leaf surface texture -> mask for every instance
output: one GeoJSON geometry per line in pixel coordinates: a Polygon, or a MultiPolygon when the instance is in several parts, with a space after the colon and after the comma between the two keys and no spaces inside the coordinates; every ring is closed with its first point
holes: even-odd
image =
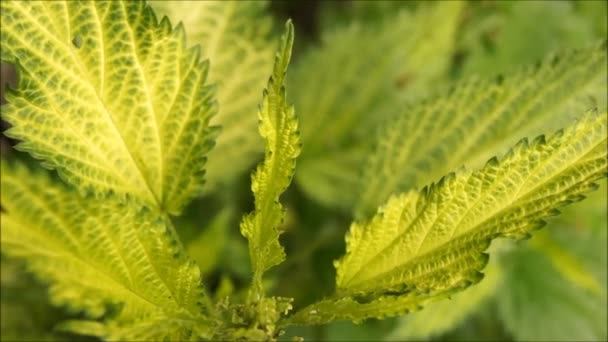
{"type": "Polygon", "coordinates": [[[279,236],[281,232],[279,226],[283,222],[285,215],[285,210],[279,202],[280,195],[286,190],[292,179],[295,168],[295,159],[299,154],[301,149],[298,128],[298,123],[293,106],[287,105],[284,78],[291,55],[291,50],[294,38],[293,25],[288,21],[286,31],[281,40],[281,44],[275,58],[274,70],[264,94],[261,107],[258,112],[258,117],[260,122],[259,131],[266,144],[265,160],[258,166],[252,177],[252,189],[254,196],[255,210],[244,217],[241,223],[241,232],[249,241],[249,246],[251,262],[254,273],[254,289],[259,292],[262,287],[262,274],[271,267],[280,264],[285,258],[285,253],[279,242],[279,236]]]}
{"type": "Polygon", "coordinates": [[[153,1],[151,5],[161,13],[168,15],[173,22],[182,21],[190,42],[201,44],[201,55],[210,61],[209,79],[217,88],[217,97],[219,105],[218,114],[212,118],[211,123],[223,127],[214,147],[209,154],[209,160],[206,166],[209,189],[229,181],[252,165],[255,158],[263,153],[263,143],[256,131],[257,124],[256,109],[259,102],[259,94],[263,89],[272,70],[273,58],[276,45],[268,36],[272,24],[265,1],[223,1],[153,1]]]}
{"type": "Polygon", "coordinates": [[[604,44],[584,49],[565,52],[550,56],[537,65],[524,68],[515,73],[496,79],[469,78],[457,83],[447,92],[430,99],[414,103],[406,107],[395,119],[387,121],[380,133],[374,153],[370,153],[364,168],[356,212],[359,217],[366,217],[392,194],[418,187],[436,181],[443,175],[465,164],[469,167],[476,168],[491,156],[502,152],[523,136],[537,135],[561,127],[573,119],[572,115],[597,106],[605,106],[606,82],[606,51],[604,44]]]}
{"type": "Polygon", "coordinates": [[[478,171],[459,170],[418,192],[413,191],[392,196],[370,221],[353,223],[347,236],[346,254],[336,264],[336,295],[304,309],[292,318],[292,322],[326,322],[336,319],[362,319],[372,317],[394,316],[417,309],[421,303],[450,294],[479,281],[488,258],[484,253],[492,240],[499,237],[524,238],[544,224],[544,219],[559,214],[558,208],[584,198],[583,194],[596,189],[595,181],[607,175],[607,114],[590,112],[583,116],[577,123],[547,139],[542,135],[530,143],[524,138],[500,159],[492,158],[478,171]]]}
{"type": "Polygon", "coordinates": [[[3,61],[17,64],[21,75],[18,89],[7,96],[9,103],[2,111],[3,118],[13,125],[6,134],[21,141],[19,148],[42,160],[46,167],[58,169],[63,178],[87,191],[127,195],[151,207],[177,215],[190,199],[202,191],[204,157],[212,145],[215,130],[209,129],[209,120],[216,110],[212,89],[206,85],[208,64],[200,59],[198,48],[186,48],[183,27],[172,28],[168,20],[158,21],[153,12],[144,2],[102,1],[65,1],[43,2],[3,1],[1,6],[3,26],[1,37],[3,61]]]}
{"type": "MultiPolygon", "coordinates": [[[[108,320],[106,325],[99,324],[98,334],[113,339],[129,338],[125,333],[136,326],[154,321],[164,321],[182,334],[209,325],[202,315],[208,308],[198,266],[188,259],[169,221],[151,211],[136,211],[130,206],[110,199],[102,201],[81,198],[78,193],[54,182],[43,172],[29,170],[19,164],[10,166],[3,162],[1,175],[2,225],[1,241],[3,254],[26,260],[29,270],[50,285],[49,291],[52,302],[86,314],[87,318],[94,319],[102,317],[108,320]]],[[[159,329],[155,338],[163,337],[165,332],[159,329]]]]}

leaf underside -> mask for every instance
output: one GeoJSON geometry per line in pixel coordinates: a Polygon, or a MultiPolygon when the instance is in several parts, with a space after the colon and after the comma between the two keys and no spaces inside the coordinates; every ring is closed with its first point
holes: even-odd
{"type": "Polygon", "coordinates": [[[47,2],[3,1],[1,5],[3,25],[1,35],[2,61],[16,64],[20,73],[18,89],[7,94],[8,105],[2,107],[2,117],[13,126],[5,134],[21,141],[17,147],[42,160],[45,167],[57,169],[62,178],[88,192],[99,194],[114,193],[123,197],[127,196],[154,209],[178,214],[187,202],[202,191],[205,156],[213,144],[214,130],[209,127],[209,119],[217,111],[212,89],[206,85],[208,63],[201,60],[198,47],[187,49],[182,25],[174,29],[166,18],[159,22],[154,13],[144,2],[102,1],[59,1],[47,2]]]}

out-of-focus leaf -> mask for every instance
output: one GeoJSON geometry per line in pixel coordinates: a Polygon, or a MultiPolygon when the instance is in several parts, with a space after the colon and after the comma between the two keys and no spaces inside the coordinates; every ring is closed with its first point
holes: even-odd
{"type": "MultiPolygon", "coordinates": [[[[602,293],[599,295],[577,286],[562,276],[547,257],[541,253],[525,246],[518,246],[508,258],[504,258],[505,280],[498,293],[499,312],[508,330],[520,341],[599,341],[608,339],[606,324],[607,312],[605,274],[607,266],[605,248],[607,240],[594,237],[590,231],[586,231],[587,236],[575,238],[571,235],[567,240],[565,246],[570,246],[598,275],[604,272],[602,293]]],[[[596,278],[601,282],[602,278],[596,278]]]]}
{"type": "MultiPolygon", "coordinates": [[[[556,50],[566,48],[582,47],[601,39],[605,39],[605,34],[598,34],[598,30],[593,27],[597,24],[575,8],[579,1],[496,1],[483,4],[474,3],[470,4],[468,14],[470,18],[462,38],[462,48],[467,52],[466,60],[462,71],[466,74],[473,73],[487,75],[494,75],[499,72],[504,72],[519,64],[531,63],[556,50]]],[[[598,6],[591,6],[599,10],[598,6]]]]}
{"type": "Polygon", "coordinates": [[[296,176],[296,180],[305,192],[317,200],[335,207],[350,208],[352,199],[344,197],[345,189],[353,189],[352,181],[358,174],[359,165],[373,141],[375,127],[385,118],[396,113],[404,98],[410,98],[422,93],[445,75],[450,64],[455,38],[455,34],[463,3],[458,1],[428,3],[413,12],[402,10],[383,18],[377,24],[369,25],[360,21],[353,21],[350,25],[323,32],[321,46],[311,49],[296,62],[288,83],[292,92],[295,106],[301,117],[302,140],[305,147],[300,162],[301,167],[296,176]]]}

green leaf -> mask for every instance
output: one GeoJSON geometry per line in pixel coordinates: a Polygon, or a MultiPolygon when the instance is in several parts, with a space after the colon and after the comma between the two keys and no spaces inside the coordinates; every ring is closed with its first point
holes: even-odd
{"type": "Polygon", "coordinates": [[[241,223],[241,232],[249,241],[250,258],[254,274],[253,284],[255,293],[260,295],[262,288],[262,276],[264,272],[273,266],[280,264],[285,258],[285,253],[279,242],[280,232],[279,227],[285,216],[285,210],[279,202],[280,195],[286,190],[292,179],[295,169],[295,160],[301,150],[298,128],[298,123],[293,106],[287,105],[284,79],[290,58],[294,38],[293,25],[289,20],[286,25],[286,31],[281,40],[281,45],[276,55],[273,73],[268,83],[258,115],[260,122],[259,131],[266,144],[265,160],[258,167],[252,177],[252,189],[255,201],[255,210],[244,217],[241,223]]]}
{"type": "Polygon", "coordinates": [[[1,174],[2,230],[1,239],[2,253],[26,260],[30,271],[49,284],[50,299],[54,304],[65,306],[76,312],[84,312],[89,319],[105,318],[107,324],[99,325],[100,335],[114,339],[130,339],[127,333],[136,326],[149,324],[153,321],[165,321],[181,333],[202,333],[210,324],[203,315],[209,308],[200,280],[200,272],[194,261],[188,259],[168,219],[148,210],[137,211],[129,205],[120,203],[111,198],[101,201],[82,198],[75,192],[51,181],[44,173],[30,171],[19,165],[9,166],[3,161],[1,174]]]}
{"type": "Polygon", "coordinates": [[[462,323],[467,317],[478,309],[481,304],[494,295],[501,280],[501,269],[497,263],[490,263],[486,269],[483,280],[469,289],[465,291],[457,293],[449,299],[445,299],[428,304],[422,311],[415,312],[400,318],[398,327],[389,335],[388,340],[396,341],[415,340],[422,340],[437,336],[449,331],[462,323]]]}
{"type": "Polygon", "coordinates": [[[189,41],[201,44],[203,57],[210,60],[209,80],[217,85],[218,113],[210,122],[222,126],[222,132],[218,137],[216,145],[210,153],[206,167],[208,184],[207,189],[220,183],[229,181],[250,167],[263,150],[263,143],[256,131],[257,121],[255,110],[259,100],[259,93],[263,90],[272,68],[275,45],[269,38],[269,32],[272,22],[267,12],[267,3],[263,1],[156,1],[151,3],[152,7],[169,16],[174,22],[183,21],[189,41]]]}
{"type": "Polygon", "coordinates": [[[480,79],[475,77],[459,82],[447,93],[429,100],[421,101],[406,108],[396,119],[388,121],[379,136],[375,152],[370,154],[363,173],[356,212],[358,217],[366,217],[392,194],[416,188],[437,180],[443,175],[465,164],[475,169],[494,154],[501,153],[523,136],[534,136],[562,126],[571,119],[572,113],[580,113],[599,104],[605,107],[607,53],[604,45],[600,46],[548,56],[542,63],[522,69],[514,74],[496,79],[480,79]]]}
{"type": "Polygon", "coordinates": [[[188,201],[201,192],[205,155],[212,146],[214,131],[209,126],[209,120],[216,110],[212,90],[206,84],[208,64],[200,60],[198,48],[186,49],[183,27],[172,28],[168,20],[157,21],[154,13],[144,2],[120,1],[64,1],[42,2],[4,1],[1,6],[3,27],[1,35],[2,61],[17,64],[20,74],[18,90],[7,94],[8,105],[2,107],[3,118],[13,126],[5,134],[22,141],[17,147],[42,160],[45,167],[57,169],[64,179],[84,190],[100,194],[111,192],[129,197],[150,207],[177,215],[188,201]]]}
{"type": "Polygon", "coordinates": [[[364,154],[358,153],[362,146],[366,148],[373,142],[369,133],[385,118],[393,114],[404,97],[413,97],[423,91],[446,74],[454,44],[454,38],[463,2],[456,1],[435,2],[424,6],[414,13],[403,10],[384,18],[378,25],[369,25],[355,20],[351,25],[323,33],[321,46],[310,49],[294,64],[294,71],[288,79],[288,86],[293,90],[295,107],[303,114],[301,119],[302,141],[306,147],[301,158],[302,169],[296,177],[297,181],[308,194],[321,202],[351,208],[353,203],[343,204],[342,189],[353,187],[349,180],[358,177],[359,165],[364,154]],[[307,166],[308,163],[318,164],[319,159],[327,160],[330,164],[307,166]],[[344,154],[355,155],[359,158],[353,161],[343,158],[344,154]],[[335,173],[345,174],[344,178],[335,177],[335,173]],[[337,172],[326,173],[327,168],[337,172]],[[335,161],[345,161],[336,165],[335,161]]]}
{"type": "MultiPolygon", "coordinates": [[[[531,248],[520,248],[504,259],[505,275],[504,282],[498,292],[499,313],[508,331],[519,341],[602,341],[608,338],[606,323],[608,318],[607,309],[606,288],[604,283],[602,291],[598,294],[579,286],[563,277],[546,256],[531,248]]],[[[574,234],[570,234],[565,246],[571,245],[578,240],[585,243],[578,243],[578,248],[573,249],[581,258],[594,264],[596,270],[604,274],[596,279],[606,281],[606,239],[582,239],[574,234]]]]}
{"type": "Polygon", "coordinates": [[[607,176],[607,142],[608,114],[587,113],[577,123],[545,140],[541,135],[530,144],[524,138],[501,159],[491,158],[480,171],[461,170],[450,174],[419,192],[410,192],[392,196],[369,222],[354,222],[346,239],[347,245],[345,257],[336,262],[336,295],[304,309],[292,317],[291,323],[322,323],[337,319],[361,320],[367,318],[399,315],[416,309],[423,303],[453,293],[479,281],[482,277],[481,271],[485,266],[489,257],[484,253],[492,240],[499,237],[524,238],[544,224],[544,219],[559,214],[557,208],[584,199],[583,194],[598,188],[594,181],[607,176]]]}

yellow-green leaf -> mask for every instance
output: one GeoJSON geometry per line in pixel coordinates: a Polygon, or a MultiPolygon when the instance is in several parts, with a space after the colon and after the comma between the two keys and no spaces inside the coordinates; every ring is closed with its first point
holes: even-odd
{"type": "Polygon", "coordinates": [[[606,69],[607,57],[605,44],[580,50],[565,52],[549,56],[542,63],[527,67],[511,75],[485,80],[473,77],[458,83],[447,93],[410,105],[394,120],[389,120],[382,130],[374,153],[369,155],[363,174],[356,212],[359,217],[366,217],[392,194],[420,187],[437,180],[443,175],[463,165],[476,168],[493,155],[501,153],[523,136],[534,136],[561,127],[572,119],[573,114],[583,112],[593,107],[606,105],[607,79],[606,69]]]}
{"type": "Polygon", "coordinates": [[[336,295],[304,309],[293,317],[293,322],[326,322],[333,319],[360,319],[400,314],[415,309],[420,303],[452,293],[479,281],[489,256],[484,253],[492,240],[499,237],[524,238],[544,224],[544,219],[559,214],[557,208],[584,198],[583,194],[598,188],[594,181],[606,176],[608,169],[608,116],[605,111],[601,114],[587,113],[575,124],[545,140],[545,136],[540,136],[530,143],[524,138],[501,159],[491,158],[481,170],[474,172],[463,170],[450,174],[419,192],[414,191],[392,196],[369,222],[354,222],[347,237],[347,250],[343,258],[337,261],[336,295]],[[311,310],[320,318],[311,318],[311,310]],[[340,304],[332,307],[333,302],[340,304]]]}
{"type": "MultiPolygon", "coordinates": [[[[3,255],[25,259],[31,272],[48,284],[51,301],[77,312],[84,312],[88,319],[107,318],[106,324],[101,325],[100,336],[125,340],[123,333],[140,324],[147,324],[153,321],[163,321],[182,333],[202,333],[211,327],[210,321],[204,316],[211,309],[201,283],[200,271],[196,263],[188,258],[167,218],[149,210],[136,210],[131,206],[109,198],[101,201],[82,197],[75,191],[51,181],[45,173],[31,171],[20,165],[10,166],[3,160],[1,178],[2,227],[1,242],[3,255]]],[[[156,330],[156,339],[172,332],[156,330]]]]}
{"type": "Polygon", "coordinates": [[[257,119],[255,111],[259,101],[259,93],[263,90],[272,68],[275,43],[268,37],[272,21],[265,1],[237,1],[227,0],[207,1],[156,1],[151,3],[153,8],[166,15],[174,22],[183,21],[190,42],[200,44],[202,48],[201,55],[210,60],[209,80],[217,86],[218,114],[211,120],[212,124],[221,125],[222,129],[215,146],[209,154],[209,158],[206,168],[207,189],[230,180],[245,171],[263,151],[263,143],[256,131],[257,119]]]}
{"type": "Polygon", "coordinates": [[[281,40],[281,46],[276,55],[273,73],[264,92],[264,97],[258,115],[260,122],[259,131],[266,144],[265,160],[258,167],[252,177],[252,189],[255,201],[255,210],[244,217],[241,223],[241,232],[249,241],[249,245],[251,262],[254,273],[254,291],[259,294],[262,289],[262,274],[271,267],[281,263],[286,257],[278,239],[281,232],[279,226],[285,217],[285,210],[279,202],[279,198],[289,185],[293,176],[295,168],[295,159],[301,151],[297,120],[293,106],[287,105],[284,84],[285,75],[290,58],[294,37],[293,26],[290,21],[286,25],[286,31],[281,40]]]}
{"type": "Polygon", "coordinates": [[[304,114],[301,118],[302,141],[306,147],[301,158],[301,169],[295,179],[306,192],[317,200],[333,206],[352,208],[354,198],[345,196],[343,190],[355,188],[357,183],[350,180],[359,178],[360,165],[369,146],[373,144],[374,135],[370,133],[387,117],[394,115],[405,97],[411,98],[422,93],[446,74],[454,47],[455,36],[464,3],[460,1],[443,1],[425,4],[413,12],[402,9],[383,18],[376,26],[357,20],[346,26],[323,32],[320,46],[310,49],[295,62],[294,71],[288,79],[288,86],[292,89],[295,107],[304,114]],[[344,158],[344,154],[357,159],[344,158]],[[345,176],[337,178],[336,173],[345,176]]]}
{"type": "Polygon", "coordinates": [[[63,178],[85,190],[100,194],[111,192],[132,198],[152,208],[177,215],[190,199],[201,192],[205,155],[212,146],[214,134],[208,122],[216,110],[212,89],[205,85],[209,64],[201,60],[198,48],[186,48],[183,27],[173,28],[166,18],[159,22],[154,13],[144,2],[136,1],[2,1],[2,61],[17,64],[21,79],[16,91],[7,95],[9,104],[2,107],[2,117],[13,125],[6,134],[21,141],[19,148],[42,160],[46,167],[57,169],[63,178]]]}

